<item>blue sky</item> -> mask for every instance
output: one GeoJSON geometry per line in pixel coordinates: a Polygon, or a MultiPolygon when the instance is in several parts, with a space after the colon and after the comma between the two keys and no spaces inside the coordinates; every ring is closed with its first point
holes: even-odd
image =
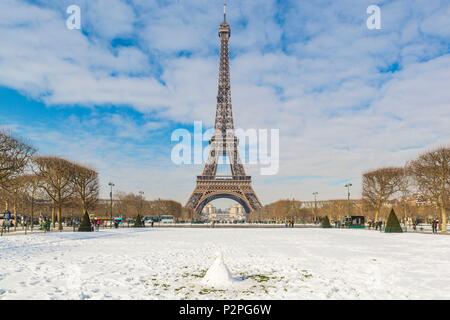
{"type": "MultiPolygon", "coordinates": [[[[280,173],[275,176],[260,176],[257,165],[246,168],[254,176],[254,187],[264,204],[282,198],[313,199],[312,192],[319,191],[319,198],[344,198],[346,193],[343,183],[353,181],[355,197],[360,193],[360,176],[365,170],[386,165],[401,165],[419,153],[435,146],[449,143],[450,84],[450,0],[360,1],[245,0],[229,2],[229,20],[232,27],[231,50],[233,104],[236,126],[240,128],[280,129],[280,173]],[[382,14],[382,29],[370,31],[366,28],[367,6],[378,3],[382,14]]],[[[142,189],[148,198],[172,198],[184,203],[194,188],[195,176],[201,172],[201,166],[175,166],[170,160],[172,130],[179,128],[192,128],[193,121],[200,120],[210,127],[214,121],[218,65],[218,46],[217,29],[222,17],[222,0],[175,0],[171,1],[117,0],[28,0],[1,0],[0,9],[0,126],[26,139],[39,148],[39,153],[63,156],[96,167],[100,173],[103,187],[112,179],[120,190],[137,192],[142,189]],[[81,6],[82,31],[65,28],[66,8],[72,4],[81,6]]]]}

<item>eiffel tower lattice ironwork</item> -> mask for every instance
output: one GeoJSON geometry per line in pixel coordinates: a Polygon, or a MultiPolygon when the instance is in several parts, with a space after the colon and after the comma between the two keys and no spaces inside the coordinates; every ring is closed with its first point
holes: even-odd
{"type": "Polygon", "coordinates": [[[224,19],[219,28],[220,46],[220,62],[217,103],[215,122],[215,133],[210,142],[210,146],[209,157],[205,165],[202,175],[197,177],[197,182],[196,187],[189,200],[186,207],[194,210],[197,214],[201,213],[206,204],[216,199],[225,198],[231,199],[242,205],[247,213],[260,209],[262,206],[252,187],[251,176],[247,176],[238,151],[238,140],[235,135],[234,128],[231,98],[230,72],[229,57],[229,41],[231,34],[231,29],[226,19],[226,4],[224,7],[224,19]],[[217,176],[217,169],[220,156],[224,157],[228,157],[231,169],[231,176],[217,176]]]}

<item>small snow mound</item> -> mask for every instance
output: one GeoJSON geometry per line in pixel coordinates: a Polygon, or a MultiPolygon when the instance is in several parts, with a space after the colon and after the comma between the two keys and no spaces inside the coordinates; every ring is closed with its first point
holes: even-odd
{"type": "Polygon", "coordinates": [[[218,256],[207,272],[202,280],[202,284],[209,287],[219,288],[223,288],[231,286],[235,282],[229,270],[224,262],[222,253],[217,251],[216,256],[218,256]]]}

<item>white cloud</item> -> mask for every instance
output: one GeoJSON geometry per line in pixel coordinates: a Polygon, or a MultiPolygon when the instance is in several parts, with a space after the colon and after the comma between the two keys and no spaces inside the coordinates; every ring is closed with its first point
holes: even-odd
{"type": "Polygon", "coordinates": [[[421,24],[421,30],[427,34],[445,39],[448,39],[450,36],[449,20],[450,14],[450,4],[447,4],[447,6],[436,8],[435,12],[424,19],[421,24]]]}
{"type": "MultiPolygon", "coordinates": [[[[448,51],[450,5],[443,1],[406,1],[382,2],[382,31],[369,31],[365,28],[366,8],[370,1],[323,1],[322,6],[310,1],[286,2],[276,8],[276,1],[254,1],[231,3],[229,18],[232,24],[232,88],[236,126],[247,128],[281,128],[281,169],[279,177],[255,177],[257,190],[265,203],[281,197],[311,198],[311,189],[320,190],[323,197],[337,198],[343,188],[335,182],[354,178],[356,195],[360,190],[358,180],[362,172],[376,166],[389,164],[400,165],[421,150],[446,141],[450,133],[445,121],[449,115],[450,97],[448,93],[450,66],[448,51]],[[323,178],[301,181],[288,177],[315,176],[323,178]],[[396,73],[388,72],[392,64],[401,68],[396,73]]],[[[199,119],[211,126],[215,112],[218,62],[217,26],[221,18],[220,1],[201,0],[193,1],[78,1],[87,13],[84,17],[88,34],[66,30],[62,6],[56,1],[40,1],[42,8],[26,2],[3,0],[0,5],[0,84],[20,91],[51,106],[77,104],[91,106],[125,105],[169,121],[188,123],[199,119]],[[114,48],[109,41],[118,37],[132,39],[135,46],[114,48]]],[[[162,194],[184,201],[191,191],[194,177],[200,168],[173,168],[166,158],[151,159],[144,164],[127,155],[139,153],[143,157],[154,151],[131,146],[117,158],[128,174],[116,176],[126,188],[134,189],[136,181],[147,186],[146,194],[162,194]]],[[[113,115],[108,119],[115,128],[116,147],[121,148],[122,138],[143,137],[161,127],[159,122],[138,123],[121,115],[113,115]]],[[[106,165],[99,153],[112,151],[93,136],[92,148],[65,148],[68,155],[93,160],[106,176],[116,174],[112,164],[106,165]]]]}

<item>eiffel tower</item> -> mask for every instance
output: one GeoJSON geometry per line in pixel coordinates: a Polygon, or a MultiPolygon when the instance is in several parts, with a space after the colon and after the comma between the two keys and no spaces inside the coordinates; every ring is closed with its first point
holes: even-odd
{"type": "Polygon", "coordinates": [[[224,19],[219,28],[219,36],[221,45],[220,52],[220,61],[217,102],[215,122],[215,133],[210,142],[210,148],[209,157],[205,165],[202,175],[197,177],[197,183],[195,189],[186,205],[186,207],[194,210],[197,214],[201,214],[204,207],[210,202],[217,199],[226,198],[231,199],[242,205],[247,214],[253,211],[260,209],[262,206],[252,187],[251,176],[247,176],[238,151],[238,140],[234,132],[234,128],[231,97],[229,54],[229,40],[231,36],[231,29],[226,19],[226,3],[224,6],[224,19]],[[224,157],[228,157],[231,170],[231,175],[227,176],[217,176],[217,169],[220,156],[224,157]]]}

